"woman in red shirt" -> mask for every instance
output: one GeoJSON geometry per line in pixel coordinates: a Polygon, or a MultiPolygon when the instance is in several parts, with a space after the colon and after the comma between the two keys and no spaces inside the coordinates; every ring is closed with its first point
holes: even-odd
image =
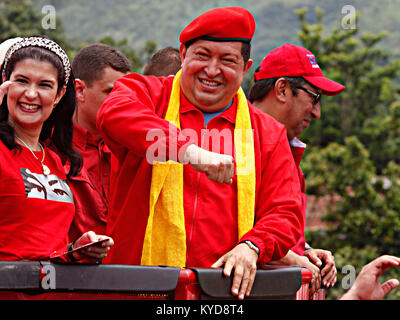
{"type": "Polygon", "coordinates": [[[62,260],[102,259],[113,244],[113,239],[90,232],[83,235],[72,244],[68,244],[68,232],[75,210],[73,195],[68,185],[60,157],[71,164],[68,176],[74,176],[79,172],[82,161],[80,156],[72,147],[72,117],[75,107],[75,95],[69,60],[63,49],[50,39],[39,37],[27,37],[13,44],[7,51],[3,65],[2,79],[3,83],[0,87],[0,168],[0,260],[44,260],[59,256],[62,260]],[[71,253],[72,249],[101,239],[106,239],[101,246],[91,246],[71,253]],[[51,143],[57,149],[57,154],[45,146],[44,141],[51,143]]]}

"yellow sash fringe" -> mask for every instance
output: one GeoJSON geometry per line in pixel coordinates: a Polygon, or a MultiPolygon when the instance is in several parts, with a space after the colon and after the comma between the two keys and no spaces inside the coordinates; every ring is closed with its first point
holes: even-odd
{"type": "MultiPolygon", "coordinates": [[[[166,162],[158,162],[153,164],[150,197],[149,215],[142,252],[141,265],[163,265],[183,267],[186,265],[186,237],[183,198],[183,165],[170,160],[166,162]]],[[[253,227],[254,221],[255,193],[255,164],[253,136],[247,100],[243,91],[240,87],[237,93],[238,103],[234,136],[237,175],[238,197],[238,240],[253,227]]],[[[174,78],[171,94],[165,120],[169,121],[180,129],[179,115],[180,99],[180,85],[181,71],[179,71],[174,78]]]]}

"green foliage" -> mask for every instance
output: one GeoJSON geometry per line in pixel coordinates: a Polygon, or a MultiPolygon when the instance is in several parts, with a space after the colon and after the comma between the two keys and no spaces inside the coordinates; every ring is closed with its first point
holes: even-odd
{"type": "Polygon", "coordinates": [[[389,161],[394,161],[399,164],[400,160],[400,151],[399,147],[400,139],[400,104],[396,101],[390,105],[387,115],[381,117],[367,118],[359,134],[360,140],[365,141],[368,148],[371,152],[371,158],[375,164],[379,172],[381,172],[389,161]]]}
{"type": "Polygon", "coordinates": [[[127,39],[124,39],[120,41],[117,41],[109,36],[106,37],[98,41],[98,42],[106,44],[115,48],[121,51],[128,59],[131,63],[132,67],[132,72],[139,72],[140,74],[142,68],[156,51],[157,49],[157,45],[154,41],[148,40],[146,43],[144,48],[138,52],[129,45],[127,39]]]}
{"type": "MultiPolygon", "coordinates": [[[[132,64],[132,71],[141,73],[141,69],[154,53],[157,49],[157,44],[151,40],[147,40],[142,49],[136,50],[129,44],[127,39],[117,40],[110,36],[106,36],[100,39],[86,39],[88,41],[80,42],[76,39],[67,39],[63,25],[56,14],[56,24],[55,29],[47,28],[43,27],[44,14],[39,9],[34,6],[35,2],[30,0],[14,1],[4,0],[0,0],[0,42],[17,36],[21,37],[33,35],[45,35],[57,42],[65,49],[71,60],[77,52],[77,51],[89,43],[99,42],[113,46],[125,54],[132,64]]],[[[52,1],[51,5],[60,5],[62,1],[52,1]]]]}
{"type": "MultiPolygon", "coordinates": [[[[338,285],[333,289],[329,289],[327,297],[333,299],[340,297],[344,292],[342,282],[345,278],[341,271],[345,265],[353,265],[358,273],[364,265],[379,256],[385,254],[400,255],[400,242],[397,236],[400,232],[399,199],[400,157],[399,151],[400,127],[400,106],[397,100],[398,86],[397,81],[399,60],[392,57],[385,50],[376,46],[388,35],[385,31],[377,35],[366,33],[358,36],[358,29],[351,30],[335,29],[328,35],[323,35],[324,27],[322,23],[323,11],[316,9],[317,23],[313,25],[308,24],[305,19],[306,9],[297,11],[301,25],[301,29],[298,34],[304,46],[310,49],[318,58],[319,65],[327,76],[346,85],[346,90],[338,96],[325,98],[322,104],[323,116],[308,129],[302,137],[311,147],[302,165],[305,172],[308,192],[315,195],[329,197],[327,212],[323,219],[329,226],[325,232],[311,231],[307,232],[308,240],[313,246],[327,249],[334,253],[338,272],[338,285]]],[[[396,271],[392,270],[382,277],[381,283],[393,275],[396,271]]],[[[399,297],[400,293],[395,291],[386,297],[390,299],[399,297]]]]}
{"type": "MultiPolygon", "coordinates": [[[[390,105],[396,100],[399,87],[395,81],[398,75],[398,69],[400,65],[400,59],[389,59],[389,54],[383,49],[376,46],[389,34],[384,31],[377,35],[367,32],[359,36],[359,29],[344,29],[340,27],[335,28],[328,36],[323,36],[324,26],[322,22],[324,11],[316,7],[317,24],[311,25],[307,22],[305,16],[308,9],[304,8],[296,11],[300,21],[301,29],[298,33],[299,38],[304,46],[316,55],[318,63],[326,76],[345,85],[347,89],[336,97],[324,97],[321,104],[322,108],[322,115],[318,124],[312,124],[310,130],[306,130],[302,138],[311,145],[325,146],[330,142],[335,141],[342,144],[344,138],[356,134],[364,144],[369,145],[371,136],[367,140],[360,134],[365,124],[370,124],[368,119],[383,118],[387,116],[390,105]]],[[[373,139],[373,143],[378,143],[377,139],[373,139]]]]}
{"type": "Polygon", "coordinates": [[[131,63],[133,71],[134,70],[136,70],[142,67],[142,63],[136,51],[129,46],[126,39],[120,40],[122,41],[117,41],[111,37],[107,36],[103,38],[98,40],[98,42],[108,45],[117,49],[121,51],[128,59],[131,63]]]}
{"type": "MultiPolygon", "coordinates": [[[[334,143],[329,144],[326,148],[318,149],[309,153],[303,165],[304,170],[307,174],[307,183],[309,190],[316,194],[331,195],[327,213],[323,219],[328,222],[329,227],[324,233],[308,231],[308,240],[313,246],[328,249],[334,253],[338,271],[346,264],[360,267],[382,254],[400,255],[400,240],[397,235],[400,231],[400,217],[398,213],[400,209],[400,166],[390,161],[383,171],[383,176],[377,176],[375,167],[369,157],[369,153],[360,141],[355,137],[350,137],[345,140],[345,146],[334,143]]],[[[344,291],[337,287],[333,297],[344,291]]]]}
{"type": "Polygon", "coordinates": [[[67,53],[71,53],[72,47],[65,38],[64,29],[60,21],[56,16],[56,29],[47,28],[43,28],[42,21],[44,17],[38,9],[33,6],[33,2],[29,0],[13,1],[5,0],[0,0],[0,43],[7,39],[15,37],[21,37],[35,35],[46,35],[61,45],[67,53]]]}
{"type": "MultiPolygon", "coordinates": [[[[324,27],[322,23],[323,11],[316,9],[316,24],[310,25],[305,20],[306,8],[297,11],[301,24],[301,29],[298,34],[304,46],[310,49],[317,56],[318,62],[325,75],[346,85],[346,90],[338,96],[324,98],[321,109],[323,116],[306,131],[301,138],[309,143],[310,148],[302,165],[306,176],[307,191],[311,194],[328,197],[327,213],[322,219],[328,223],[328,229],[323,232],[309,231],[307,240],[311,245],[332,251],[335,257],[338,273],[338,285],[333,289],[329,289],[327,297],[332,300],[339,297],[344,293],[343,284],[346,276],[340,273],[344,266],[351,265],[359,272],[364,265],[382,254],[400,255],[400,239],[396,236],[400,233],[399,199],[400,157],[399,151],[400,127],[400,106],[398,100],[398,76],[399,60],[390,56],[388,52],[378,46],[389,35],[385,31],[377,35],[367,32],[359,36],[358,29],[348,30],[337,28],[330,34],[324,35],[324,27]]],[[[382,277],[381,283],[393,275],[396,271],[392,270],[382,277]]],[[[400,293],[395,291],[386,297],[390,299],[400,297],[400,293]]]]}
{"type": "MultiPolygon", "coordinates": [[[[76,0],[72,1],[62,0],[35,0],[38,6],[50,3],[57,7],[57,13],[65,24],[69,36],[81,42],[91,38],[103,38],[109,35],[118,40],[127,38],[130,45],[138,51],[145,45],[146,39],[152,39],[161,47],[179,45],[178,38],[180,31],[192,18],[206,10],[214,7],[228,5],[239,5],[247,8],[255,15],[257,27],[253,43],[253,51],[252,58],[258,61],[271,49],[286,42],[298,43],[296,32],[299,26],[299,22],[294,10],[306,4],[309,9],[319,5],[325,12],[324,17],[325,32],[329,32],[338,25],[338,21],[343,15],[341,11],[344,5],[352,4],[365,18],[357,24],[357,28],[374,33],[387,30],[394,36],[385,38],[382,42],[383,47],[399,53],[400,33],[400,8],[397,1],[387,0],[374,1],[370,0],[352,0],[351,2],[343,0],[328,1],[312,0],[267,0],[263,1],[255,0],[205,0],[201,1],[191,0],[137,0],[133,1],[119,0],[76,0]]],[[[315,23],[315,18],[309,14],[308,20],[315,23]]]]}

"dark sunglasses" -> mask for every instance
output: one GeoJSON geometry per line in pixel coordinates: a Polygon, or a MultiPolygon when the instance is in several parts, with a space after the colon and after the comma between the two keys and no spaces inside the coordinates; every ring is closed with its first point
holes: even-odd
{"type": "Polygon", "coordinates": [[[296,88],[304,91],[311,95],[313,98],[313,105],[315,105],[319,102],[321,98],[321,94],[316,92],[314,92],[308,89],[301,86],[300,86],[296,88]]]}

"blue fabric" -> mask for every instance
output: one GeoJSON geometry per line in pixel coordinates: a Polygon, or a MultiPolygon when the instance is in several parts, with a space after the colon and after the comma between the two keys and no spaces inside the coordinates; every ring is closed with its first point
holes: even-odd
{"type": "Polygon", "coordinates": [[[211,119],[217,116],[222,113],[226,110],[232,105],[233,101],[233,98],[232,100],[228,106],[221,110],[216,112],[206,112],[202,111],[204,117],[205,123],[205,127],[211,119]]]}

